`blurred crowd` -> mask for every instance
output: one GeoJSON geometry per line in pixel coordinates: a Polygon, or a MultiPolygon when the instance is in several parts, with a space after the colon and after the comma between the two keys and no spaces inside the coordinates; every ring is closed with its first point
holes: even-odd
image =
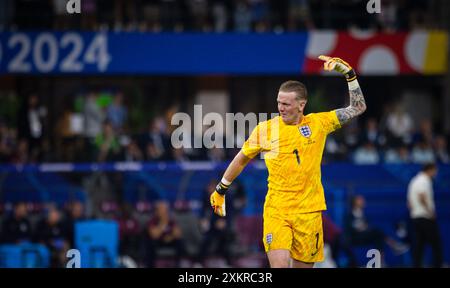
{"type": "Polygon", "coordinates": [[[189,265],[203,266],[210,257],[219,257],[225,261],[220,265],[232,266],[232,258],[252,247],[236,247],[238,240],[236,236],[236,217],[240,216],[247,200],[243,188],[237,181],[229,192],[230,204],[227,208],[227,218],[221,218],[214,214],[210,206],[209,197],[216,183],[214,179],[205,188],[201,198],[196,200],[200,205],[193,205],[189,202],[180,200],[173,203],[163,199],[155,199],[151,201],[132,203],[124,201],[104,201],[90,213],[86,203],[79,201],[67,202],[62,206],[46,202],[30,202],[0,203],[0,244],[13,244],[36,243],[44,245],[49,249],[51,257],[50,262],[50,267],[65,267],[67,260],[65,251],[76,247],[76,223],[88,220],[111,220],[117,223],[119,232],[119,253],[121,265],[128,267],[154,267],[164,265],[174,266],[189,265]],[[164,264],[161,260],[166,258],[169,262],[164,264]],[[183,259],[190,263],[182,264],[183,259]],[[191,206],[198,206],[194,210],[191,206]]]}
{"type": "MultiPolygon", "coordinates": [[[[50,267],[65,267],[67,260],[65,251],[76,247],[76,223],[95,219],[111,220],[117,223],[119,232],[118,265],[129,268],[142,267],[239,267],[239,265],[253,265],[253,267],[267,267],[261,241],[262,231],[257,229],[261,224],[261,216],[244,216],[242,212],[248,201],[245,191],[239,183],[235,184],[230,191],[226,218],[219,217],[212,212],[209,201],[210,194],[217,183],[213,179],[205,188],[197,210],[191,202],[182,201],[170,202],[160,199],[150,202],[138,202],[133,205],[127,202],[105,202],[93,213],[88,213],[85,204],[77,201],[65,203],[62,208],[52,203],[32,203],[18,202],[13,205],[9,203],[0,206],[0,244],[13,244],[36,243],[44,245],[50,250],[50,267]],[[238,261],[250,260],[247,264],[238,261]]],[[[396,256],[402,256],[410,251],[413,235],[406,218],[391,224],[396,226],[394,235],[389,235],[382,229],[372,224],[365,214],[366,200],[362,195],[356,195],[351,198],[343,226],[337,225],[327,213],[323,214],[325,250],[325,261],[318,264],[324,267],[360,267],[365,264],[360,262],[356,252],[359,247],[375,247],[384,255],[384,251],[390,250],[396,256]]],[[[408,267],[413,264],[407,261],[400,264],[408,267]]]]}
{"type": "Polygon", "coordinates": [[[128,107],[123,103],[123,95],[122,91],[108,92],[89,91],[78,98],[61,111],[54,111],[57,123],[50,123],[48,110],[46,106],[41,104],[39,98],[36,94],[30,94],[18,110],[14,120],[0,120],[0,162],[5,163],[21,164],[43,162],[102,162],[125,161],[171,161],[210,160],[218,161],[225,160],[231,151],[216,148],[210,149],[175,149],[171,143],[171,132],[178,127],[170,125],[171,117],[177,108],[170,108],[150,120],[148,124],[140,123],[143,128],[129,127],[128,107]],[[13,126],[7,122],[14,122],[13,126]]]}
{"type": "MultiPolygon", "coordinates": [[[[7,119],[0,119],[0,163],[21,164],[43,162],[106,162],[123,161],[127,162],[146,161],[175,161],[180,162],[202,160],[217,162],[233,159],[243,143],[246,135],[222,135],[224,145],[227,138],[234,137],[235,145],[233,149],[227,149],[216,146],[207,150],[204,144],[201,148],[175,148],[171,142],[172,132],[180,126],[171,125],[171,117],[180,109],[175,105],[159,113],[154,117],[138,125],[130,124],[129,106],[124,101],[123,91],[118,90],[113,92],[88,91],[68,104],[60,111],[53,111],[55,123],[50,123],[48,107],[41,104],[37,94],[31,94],[19,109],[15,120],[7,119]]],[[[415,122],[407,110],[399,103],[386,106],[385,112],[377,118],[357,119],[327,138],[323,162],[347,161],[359,164],[398,163],[411,163],[422,164],[432,162],[448,164],[450,160],[447,136],[437,130],[431,120],[427,118],[415,122]]],[[[192,131],[183,131],[190,135],[192,147],[195,137],[203,137],[204,135],[195,135],[191,124],[192,131]]],[[[203,132],[208,128],[203,126],[203,132]]]]}
{"type": "Polygon", "coordinates": [[[10,209],[12,211],[2,211],[1,215],[2,221],[0,229],[0,243],[5,244],[38,243],[45,245],[49,250],[51,254],[50,267],[62,267],[66,260],[65,252],[74,246],[74,222],[83,219],[83,204],[78,202],[68,205],[66,213],[62,211],[55,205],[50,205],[43,207],[29,203],[20,202],[11,207],[0,207],[6,210],[10,209]]]}
{"type": "Polygon", "coordinates": [[[273,32],[298,31],[312,29],[334,29],[343,30],[355,28],[376,29],[387,31],[406,30],[419,28],[436,29],[443,25],[440,15],[441,0],[428,1],[424,0],[381,0],[381,14],[369,14],[366,10],[367,0],[252,0],[134,0],[82,0],[81,16],[67,14],[66,8],[67,0],[2,0],[0,6],[0,28],[15,29],[51,29],[62,30],[67,29],[133,31],[176,31],[225,32],[229,31],[244,32],[273,32]]]}
{"type": "MultiPolygon", "coordinates": [[[[233,158],[238,149],[224,149],[215,147],[211,149],[201,148],[173,148],[171,141],[171,133],[177,127],[170,124],[171,117],[177,108],[171,108],[151,120],[142,131],[132,132],[128,124],[128,108],[123,102],[123,94],[120,90],[108,96],[92,91],[79,101],[75,109],[70,106],[60,113],[52,131],[48,131],[47,108],[39,103],[37,94],[31,94],[17,115],[17,127],[12,127],[5,121],[0,121],[0,162],[20,164],[40,162],[77,162],[148,161],[184,161],[199,160],[222,161],[233,158]]],[[[325,161],[352,161],[358,164],[396,163],[416,163],[421,164],[431,162],[450,163],[447,141],[445,137],[434,130],[430,119],[424,119],[415,125],[410,115],[399,105],[389,108],[380,120],[369,118],[364,125],[359,125],[356,120],[339,132],[330,136],[327,142],[324,157],[325,161]]]]}
{"type": "Polygon", "coordinates": [[[403,107],[401,103],[389,104],[380,119],[372,118],[368,118],[363,125],[358,125],[358,121],[353,121],[349,125],[344,127],[342,133],[338,133],[332,134],[328,137],[325,150],[325,161],[351,161],[356,164],[377,164],[381,163],[402,164],[408,163],[423,164],[434,162],[446,164],[450,163],[449,150],[446,135],[435,130],[431,119],[425,118],[416,123],[411,116],[403,107]]]}

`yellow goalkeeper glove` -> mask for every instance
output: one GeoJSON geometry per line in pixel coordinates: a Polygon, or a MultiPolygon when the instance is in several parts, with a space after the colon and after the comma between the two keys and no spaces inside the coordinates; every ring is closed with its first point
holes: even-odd
{"type": "Polygon", "coordinates": [[[320,55],[318,58],[323,61],[325,61],[324,66],[324,70],[329,71],[335,70],[336,71],[344,75],[346,78],[348,82],[352,81],[356,79],[356,75],[352,67],[348,63],[341,59],[336,57],[324,56],[326,55],[320,55]]]}
{"type": "Polygon", "coordinates": [[[229,187],[229,185],[226,185],[221,182],[216,186],[216,190],[211,194],[210,198],[210,202],[215,214],[216,214],[222,217],[226,216],[226,215],[225,194],[229,187]]]}

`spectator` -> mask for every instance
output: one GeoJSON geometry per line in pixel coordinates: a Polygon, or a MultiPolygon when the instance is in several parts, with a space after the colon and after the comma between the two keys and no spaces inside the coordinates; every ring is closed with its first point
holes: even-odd
{"type": "Polygon", "coordinates": [[[128,162],[144,161],[144,156],[137,143],[135,139],[131,139],[126,148],[124,152],[124,160],[128,162]]]}
{"type": "Polygon", "coordinates": [[[204,0],[197,0],[193,1],[188,1],[187,3],[191,21],[192,22],[192,28],[197,31],[208,31],[212,30],[211,24],[208,17],[209,12],[208,1],[204,0]]]}
{"type": "Polygon", "coordinates": [[[381,132],[378,128],[378,124],[375,118],[369,118],[366,123],[366,128],[361,131],[360,138],[360,143],[364,143],[369,142],[371,143],[377,148],[383,147],[386,143],[386,137],[381,132]]]}
{"type": "Polygon", "coordinates": [[[212,179],[208,184],[203,193],[202,201],[201,220],[200,219],[201,228],[204,234],[199,255],[198,254],[197,261],[200,265],[204,265],[205,258],[211,253],[216,253],[225,259],[227,267],[232,267],[232,247],[235,236],[233,224],[234,217],[240,212],[246,204],[246,197],[242,186],[237,182],[230,187],[230,192],[227,196],[231,205],[228,206],[227,211],[227,217],[224,218],[212,213],[210,201],[210,195],[215,189],[216,182],[212,179]]]}
{"type": "Polygon", "coordinates": [[[358,145],[359,135],[359,130],[358,123],[356,120],[350,122],[345,126],[343,128],[344,138],[344,142],[347,147],[351,150],[355,149],[358,145]]]}
{"type": "Polygon", "coordinates": [[[249,3],[252,17],[252,20],[254,28],[253,30],[256,32],[268,32],[271,27],[269,12],[269,9],[268,0],[250,0],[246,1],[249,3]]]}
{"type": "Polygon", "coordinates": [[[57,121],[55,129],[56,147],[57,152],[58,156],[66,161],[74,162],[75,150],[74,152],[75,144],[74,146],[75,141],[76,133],[73,129],[72,124],[74,118],[74,114],[72,110],[69,106],[66,106],[62,113],[57,121]]]}
{"type": "Polygon", "coordinates": [[[234,10],[234,16],[233,14],[234,22],[234,30],[237,32],[241,32],[246,33],[251,31],[252,17],[252,15],[247,3],[245,0],[238,0],[236,4],[236,8],[234,10]]]}
{"type": "Polygon", "coordinates": [[[428,16],[429,10],[429,1],[421,0],[418,0],[414,1],[404,1],[407,3],[405,8],[409,11],[409,28],[412,29],[418,29],[429,28],[430,20],[428,16]]]}
{"type": "Polygon", "coordinates": [[[422,164],[430,163],[431,162],[435,162],[435,157],[430,145],[427,142],[421,141],[414,145],[411,156],[412,160],[413,163],[422,164]]]}
{"type": "Polygon", "coordinates": [[[142,135],[141,140],[142,146],[144,147],[144,151],[146,151],[146,156],[147,160],[167,160],[171,158],[170,151],[170,139],[167,133],[167,128],[163,118],[158,117],[151,121],[148,127],[148,131],[142,135]]]}
{"type": "Polygon", "coordinates": [[[323,160],[324,162],[337,161],[343,161],[347,160],[347,147],[342,142],[337,140],[335,136],[336,135],[330,134],[327,138],[325,146],[325,152],[323,160]]]}
{"type": "Polygon", "coordinates": [[[65,225],[62,221],[61,213],[56,207],[52,206],[48,210],[45,218],[40,221],[37,226],[36,233],[36,240],[41,243],[45,245],[49,248],[51,256],[50,266],[53,268],[62,268],[67,259],[65,253],[69,248],[69,240],[67,232],[65,229],[65,225]]]}
{"type": "Polygon", "coordinates": [[[428,144],[428,145],[432,145],[434,141],[434,134],[433,134],[431,121],[428,119],[423,119],[420,123],[420,127],[418,132],[416,132],[413,136],[413,143],[424,142],[428,144]]]}
{"type": "Polygon", "coordinates": [[[123,132],[124,126],[127,120],[127,113],[128,115],[127,109],[123,104],[123,93],[120,91],[115,94],[115,95],[113,103],[107,107],[107,118],[108,120],[111,124],[116,134],[119,135],[123,132]]]}
{"type": "Polygon", "coordinates": [[[20,139],[22,140],[19,140],[17,148],[13,153],[11,158],[11,162],[15,164],[26,164],[30,161],[29,156],[29,148],[28,142],[24,139],[20,139]]]}
{"type": "Polygon", "coordinates": [[[14,144],[15,144],[11,134],[10,129],[4,122],[0,121],[0,162],[6,162],[11,160],[12,152],[13,154],[14,144]]]}
{"type": "Polygon", "coordinates": [[[217,32],[221,33],[227,31],[228,26],[229,10],[227,6],[227,1],[223,0],[216,0],[212,6],[212,12],[214,24],[214,31],[217,32]]]}
{"type": "Polygon", "coordinates": [[[87,139],[88,143],[88,152],[90,160],[94,159],[95,143],[95,139],[102,131],[102,124],[105,119],[104,112],[97,102],[98,96],[95,92],[91,91],[88,95],[84,103],[84,108],[83,106],[84,113],[85,135],[87,139]]]}
{"type": "Polygon", "coordinates": [[[64,218],[64,222],[63,226],[67,236],[67,239],[69,243],[69,247],[74,248],[75,248],[75,227],[76,223],[87,219],[85,211],[84,205],[82,202],[76,201],[75,202],[71,202],[68,207],[69,208],[64,218]]]}
{"type": "Polygon", "coordinates": [[[407,202],[415,233],[414,246],[413,253],[414,267],[422,267],[423,255],[426,244],[430,244],[433,252],[433,266],[437,268],[441,267],[443,260],[441,243],[438,224],[436,218],[436,214],[432,183],[432,178],[436,176],[437,172],[437,166],[434,164],[425,164],[421,172],[412,178],[408,186],[407,202]]]}
{"type": "Polygon", "coordinates": [[[378,164],[380,160],[377,150],[376,150],[374,145],[370,142],[366,142],[364,145],[356,150],[354,156],[354,162],[357,164],[361,165],[374,164],[378,164]]]}
{"type": "Polygon", "coordinates": [[[374,247],[380,251],[383,251],[384,239],[384,233],[380,230],[369,226],[364,214],[365,201],[364,197],[360,195],[357,195],[352,198],[351,207],[351,211],[349,216],[347,220],[347,227],[349,230],[349,236],[353,245],[364,245],[371,244],[376,246],[374,247]]]}
{"type": "Polygon", "coordinates": [[[386,163],[395,164],[401,164],[410,163],[411,159],[410,154],[408,148],[404,145],[401,146],[397,148],[391,148],[386,151],[385,155],[385,159],[384,159],[386,163]]]}
{"type": "Polygon", "coordinates": [[[136,22],[137,20],[137,12],[138,8],[136,5],[136,0],[114,0],[114,10],[115,28],[116,30],[127,29],[131,29],[137,26],[136,22]]]}
{"type": "Polygon", "coordinates": [[[413,121],[411,117],[408,113],[404,111],[402,104],[397,104],[394,110],[387,115],[386,122],[388,133],[390,132],[391,144],[396,145],[406,144],[410,144],[412,140],[411,137],[412,137],[413,121]]]}
{"type": "Polygon", "coordinates": [[[384,250],[384,244],[386,244],[392,249],[395,254],[400,255],[405,253],[409,250],[409,246],[398,242],[391,238],[385,235],[383,231],[375,227],[370,226],[364,214],[365,200],[362,195],[357,195],[352,198],[350,214],[348,216],[346,225],[351,244],[356,246],[367,245],[372,245],[382,253],[384,250]]]}
{"type": "Polygon", "coordinates": [[[150,0],[144,0],[142,3],[142,8],[138,10],[142,11],[140,26],[140,29],[146,31],[150,31],[157,32],[161,31],[162,27],[161,26],[161,22],[160,17],[161,19],[160,7],[156,1],[150,0]]]}
{"type": "Polygon", "coordinates": [[[232,203],[232,208],[231,212],[232,212],[236,215],[233,215],[234,217],[242,213],[247,204],[247,196],[244,187],[239,181],[235,181],[231,187],[229,192],[230,192],[232,203]]]}
{"type": "Polygon", "coordinates": [[[26,205],[24,202],[18,202],[14,207],[13,215],[5,219],[2,225],[2,242],[12,244],[23,242],[28,242],[32,240],[32,229],[31,224],[28,217],[28,213],[26,205]]]}
{"type": "Polygon", "coordinates": [[[154,267],[158,250],[162,248],[171,248],[175,253],[176,265],[179,266],[181,258],[185,253],[181,230],[174,218],[170,215],[168,203],[164,201],[158,201],[155,206],[155,214],[150,220],[146,230],[145,242],[146,252],[146,263],[148,267],[154,267]]]}
{"type": "Polygon", "coordinates": [[[436,158],[439,164],[440,163],[445,164],[449,164],[450,162],[450,157],[448,152],[448,148],[446,138],[441,135],[440,135],[436,137],[435,142],[435,152],[436,158]]]}
{"type": "MultiPolygon", "coordinates": [[[[308,0],[289,0],[289,8],[287,12],[288,24],[288,30],[291,31],[305,30],[310,29],[314,29],[315,25],[311,18],[313,16],[310,12],[310,5],[308,0]]],[[[280,0],[275,2],[281,2],[280,0]]],[[[284,15],[281,17],[285,17],[284,15]]]]}
{"type": "Polygon", "coordinates": [[[84,119],[85,129],[85,134],[87,138],[93,139],[101,132],[102,128],[102,124],[106,117],[105,118],[104,112],[100,106],[97,102],[98,98],[98,93],[91,91],[88,95],[86,100],[84,103],[84,113],[85,121],[84,119]]]}
{"type": "Polygon", "coordinates": [[[120,255],[127,255],[133,259],[137,259],[140,255],[141,232],[141,228],[137,219],[133,215],[133,211],[131,206],[127,203],[122,203],[120,208],[119,215],[117,219],[119,226],[120,241],[119,244],[119,251],[120,255]]]}
{"type": "Polygon", "coordinates": [[[383,0],[381,5],[382,5],[381,13],[377,13],[377,21],[382,31],[387,32],[393,32],[397,30],[398,28],[398,5],[397,1],[393,0],[383,0]]]}
{"type": "Polygon", "coordinates": [[[23,105],[19,113],[18,126],[19,139],[25,139],[28,143],[28,145],[30,161],[39,161],[41,156],[42,140],[43,140],[44,132],[45,119],[47,115],[47,109],[43,106],[40,105],[38,96],[33,93],[27,98],[25,105],[23,105]]]}
{"type": "Polygon", "coordinates": [[[112,126],[109,122],[105,122],[103,128],[103,132],[96,136],[95,143],[98,151],[98,155],[97,159],[99,162],[108,161],[113,161],[118,160],[119,155],[121,147],[118,139],[114,132],[112,126]]]}
{"type": "Polygon", "coordinates": [[[349,267],[357,267],[357,262],[348,238],[343,232],[341,228],[337,226],[328,215],[324,214],[322,215],[323,223],[324,243],[328,244],[331,249],[331,255],[334,260],[339,267],[341,267],[341,262],[340,264],[339,257],[341,256],[341,252],[345,253],[347,257],[349,267]]]}
{"type": "Polygon", "coordinates": [[[145,159],[148,161],[162,160],[162,155],[161,150],[158,149],[153,143],[149,142],[145,148],[145,159]]]}

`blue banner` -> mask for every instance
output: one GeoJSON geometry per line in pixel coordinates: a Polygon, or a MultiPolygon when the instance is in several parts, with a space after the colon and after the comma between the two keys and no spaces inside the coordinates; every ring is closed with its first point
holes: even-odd
{"type": "Polygon", "coordinates": [[[0,74],[109,74],[190,75],[213,74],[243,75],[248,74],[299,74],[302,70],[308,33],[282,34],[216,34],[120,33],[69,32],[8,32],[0,33],[0,74]]]}

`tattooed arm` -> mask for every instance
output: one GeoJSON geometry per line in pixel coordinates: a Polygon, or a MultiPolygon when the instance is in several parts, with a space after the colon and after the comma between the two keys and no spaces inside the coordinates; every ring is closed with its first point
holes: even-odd
{"type": "Polygon", "coordinates": [[[334,70],[344,75],[347,81],[349,89],[350,100],[350,104],[348,107],[336,110],[336,114],[338,119],[342,125],[348,122],[352,119],[361,114],[366,110],[366,105],[364,97],[358,82],[356,78],[356,75],[353,69],[348,63],[341,59],[336,57],[331,57],[323,55],[318,56],[324,63],[324,69],[328,71],[334,70]]]}
{"type": "Polygon", "coordinates": [[[341,124],[342,125],[348,122],[352,119],[361,114],[366,110],[366,105],[364,97],[361,89],[356,79],[348,83],[350,99],[350,105],[345,108],[337,109],[336,112],[337,117],[341,124]]]}

